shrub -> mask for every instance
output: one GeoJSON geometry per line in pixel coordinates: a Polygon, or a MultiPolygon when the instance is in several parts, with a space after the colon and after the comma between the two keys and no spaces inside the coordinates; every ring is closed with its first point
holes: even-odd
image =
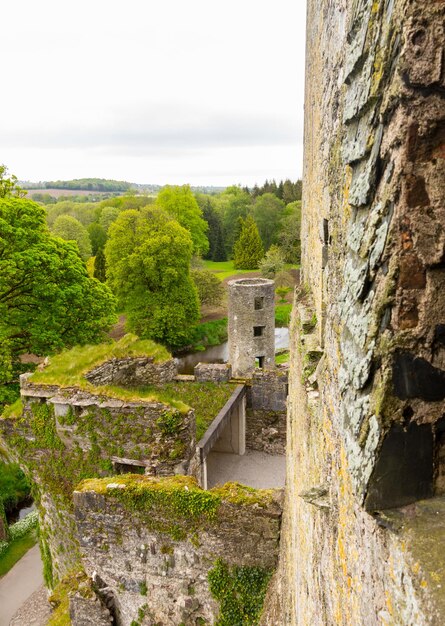
{"type": "Polygon", "coordinates": [[[196,286],[198,293],[198,295],[201,305],[209,305],[218,306],[221,304],[224,294],[224,286],[214,273],[209,270],[203,269],[193,269],[191,272],[191,276],[196,286]]]}
{"type": "Polygon", "coordinates": [[[280,247],[276,245],[272,245],[259,265],[261,273],[267,278],[274,278],[276,275],[284,270],[285,263],[285,259],[284,254],[280,247]]]}

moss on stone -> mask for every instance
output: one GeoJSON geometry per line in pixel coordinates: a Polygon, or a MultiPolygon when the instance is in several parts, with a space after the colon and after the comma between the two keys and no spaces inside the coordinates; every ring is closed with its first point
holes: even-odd
{"type": "Polygon", "coordinates": [[[273,572],[273,570],[256,567],[242,567],[236,566],[231,568],[220,558],[215,564],[214,568],[209,571],[208,576],[210,591],[220,605],[220,611],[215,626],[253,626],[258,624],[260,618],[268,584],[273,572]]]}
{"type": "Polygon", "coordinates": [[[19,418],[23,411],[23,403],[20,397],[14,403],[6,407],[3,412],[0,416],[0,419],[14,419],[19,418]]]}
{"type": "Polygon", "coordinates": [[[135,335],[127,334],[117,342],[112,341],[97,345],[77,346],[52,357],[49,365],[42,370],[34,372],[30,380],[35,383],[54,384],[65,386],[83,386],[86,381],[84,377],[87,372],[111,359],[131,357],[152,357],[155,363],[161,363],[170,359],[171,355],[164,347],[150,340],[139,340],[135,335]]]}
{"type": "Polygon", "coordinates": [[[71,622],[69,612],[69,597],[78,591],[84,598],[94,598],[94,592],[91,583],[84,571],[77,571],[69,574],[60,581],[49,598],[50,603],[55,607],[53,612],[46,626],[70,626],[71,622]]]}
{"type": "Polygon", "coordinates": [[[274,490],[258,490],[236,483],[228,483],[222,487],[214,488],[207,491],[200,488],[194,478],[185,476],[157,478],[131,474],[105,478],[84,480],[76,490],[80,492],[95,492],[115,501],[140,517],[145,526],[169,535],[175,540],[181,540],[190,537],[193,541],[198,529],[218,522],[219,518],[218,513],[223,502],[239,506],[268,506],[273,500],[274,490]]]}

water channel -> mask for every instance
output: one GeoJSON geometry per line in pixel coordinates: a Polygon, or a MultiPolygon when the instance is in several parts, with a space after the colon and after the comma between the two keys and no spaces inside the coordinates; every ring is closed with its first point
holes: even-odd
{"type": "Polygon", "coordinates": [[[35,509],[35,505],[31,497],[30,497],[21,501],[17,506],[17,507],[6,513],[7,521],[9,525],[11,525],[23,519],[31,512],[35,509]]]}
{"type": "MultiPolygon", "coordinates": [[[[203,351],[187,354],[178,358],[178,374],[193,374],[194,367],[199,363],[223,363],[228,361],[228,342],[215,346],[210,347],[203,351]]],[[[279,328],[275,328],[275,350],[278,351],[289,348],[289,330],[286,326],[279,328]]]]}

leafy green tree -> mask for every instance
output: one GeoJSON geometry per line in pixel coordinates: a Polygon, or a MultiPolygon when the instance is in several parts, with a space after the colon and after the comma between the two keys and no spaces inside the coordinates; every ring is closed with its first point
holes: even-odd
{"type": "Polygon", "coordinates": [[[26,196],[27,192],[19,187],[17,183],[17,177],[14,175],[7,176],[8,170],[5,165],[0,165],[0,198],[4,198],[8,196],[13,196],[22,197],[26,196]]]}
{"type": "Polygon", "coordinates": [[[107,206],[102,209],[99,221],[100,226],[103,228],[107,234],[111,225],[118,217],[120,213],[119,208],[107,206]]]}
{"type": "Polygon", "coordinates": [[[179,347],[187,342],[190,330],[199,318],[199,305],[197,291],[190,275],[189,268],[193,247],[190,233],[168,214],[156,207],[144,207],[140,211],[134,210],[124,211],[110,227],[109,236],[105,249],[108,282],[118,297],[121,305],[128,313],[128,327],[142,337],[152,338],[171,347],[179,347]]]}
{"type": "Polygon", "coordinates": [[[52,228],[52,233],[56,236],[60,237],[66,241],[73,241],[77,246],[81,257],[85,262],[92,254],[92,249],[88,232],[84,226],[75,218],[69,215],[60,215],[55,221],[52,228]]]}
{"type": "Polygon", "coordinates": [[[287,205],[284,216],[281,222],[280,232],[278,236],[279,245],[283,251],[287,263],[299,263],[301,259],[301,201],[296,201],[287,205]]]}
{"type": "Polygon", "coordinates": [[[252,198],[249,193],[236,186],[229,187],[215,199],[216,208],[221,216],[223,228],[224,241],[227,257],[231,257],[233,253],[234,244],[239,235],[239,218],[245,218],[248,214],[252,205],[252,198]]]}
{"type": "Polygon", "coordinates": [[[136,209],[149,205],[154,203],[155,199],[150,196],[142,195],[136,196],[133,194],[128,195],[128,192],[125,196],[121,196],[107,199],[99,203],[99,208],[100,210],[106,207],[113,207],[119,209],[120,212],[125,210],[136,209]]]}
{"type": "Polygon", "coordinates": [[[29,200],[9,197],[0,199],[0,383],[11,381],[14,366],[21,354],[29,352],[39,355],[51,353],[63,347],[103,340],[104,333],[115,320],[115,300],[108,288],[96,280],[90,278],[74,243],[61,240],[52,236],[46,225],[44,208],[29,200]]]}
{"type": "Polygon", "coordinates": [[[241,221],[242,226],[240,235],[234,246],[234,266],[238,269],[258,269],[260,262],[264,255],[264,250],[257,226],[252,216],[247,216],[247,219],[241,221]]]}
{"type": "Polygon", "coordinates": [[[277,242],[278,235],[280,228],[280,220],[282,219],[284,210],[284,202],[271,193],[265,193],[257,198],[253,206],[252,213],[258,228],[265,250],[269,249],[271,245],[277,242]]]}
{"type": "Polygon", "coordinates": [[[94,278],[98,279],[100,282],[104,283],[106,280],[106,261],[104,252],[103,248],[99,248],[95,256],[94,263],[94,278]]]}
{"type": "Polygon", "coordinates": [[[285,266],[285,259],[284,254],[280,247],[276,245],[272,245],[264,257],[261,261],[259,265],[261,273],[268,278],[274,278],[276,274],[277,274],[283,271],[285,266]]]}
{"type": "Polygon", "coordinates": [[[103,249],[105,245],[107,238],[107,234],[105,230],[101,225],[94,221],[87,229],[89,234],[92,251],[92,255],[95,256],[97,255],[99,249],[103,249]]]}
{"type": "Polygon", "coordinates": [[[225,261],[227,258],[224,242],[222,224],[221,218],[212,205],[210,198],[207,197],[202,208],[204,218],[208,225],[208,231],[209,249],[205,257],[214,261],[225,261]]]}
{"type": "Polygon", "coordinates": [[[198,295],[201,305],[219,306],[223,300],[224,294],[224,288],[222,283],[212,271],[204,269],[191,269],[191,275],[192,279],[197,289],[198,295]]]}
{"type": "Polygon", "coordinates": [[[193,247],[193,252],[203,256],[208,253],[209,245],[207,234],[208,227],[207,222],[203,219],[202,212],[189,186],[185,185],[183,186],[168,186],[162,189],[157,196],[156,205],[176,220],[182,226],[189,231],[192,239],[193,247]]]}

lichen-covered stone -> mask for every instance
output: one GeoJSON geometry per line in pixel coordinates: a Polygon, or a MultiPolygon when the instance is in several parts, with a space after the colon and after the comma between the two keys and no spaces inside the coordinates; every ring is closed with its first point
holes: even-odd
{"type": "Polygon", "coordinates": [[[281,567],[275,579],[279,600],[268,605],[262,623],[294,625],[439,625],[445,621],[441,574],[445,566],[441,523],[433,524],[433,509],[440,513],[444,481],[445,349],[441,338],[445,308],[444,231],[445,168],[444,164],[445,120],[443,52],[445,48],[445,6],[443,2],[354,0],[308,1],[306,108],[302,235],[302,283],[306,285],[305,308],[312,302],[318,326],[311,332],[324,352],[323,365],[307,378],[307,348],[299,302],[294,308],[288,407],[286,503],[281,541],[281,567]],[[400,515],[405,529],[397,531],[379,510],[412,502],[400,515]],[[437,539],[437,558],[431,568],[430,542],[427,550],[415,550],[426,543],[429,532],[437,539]],[[327,222],[330,236],[327,255],[319,231],[327,222]],[[415,500],[432,494],[429,507],[418,505],[415,500]],[[309,497],[323,487],[323,499],[309,497]]]}

